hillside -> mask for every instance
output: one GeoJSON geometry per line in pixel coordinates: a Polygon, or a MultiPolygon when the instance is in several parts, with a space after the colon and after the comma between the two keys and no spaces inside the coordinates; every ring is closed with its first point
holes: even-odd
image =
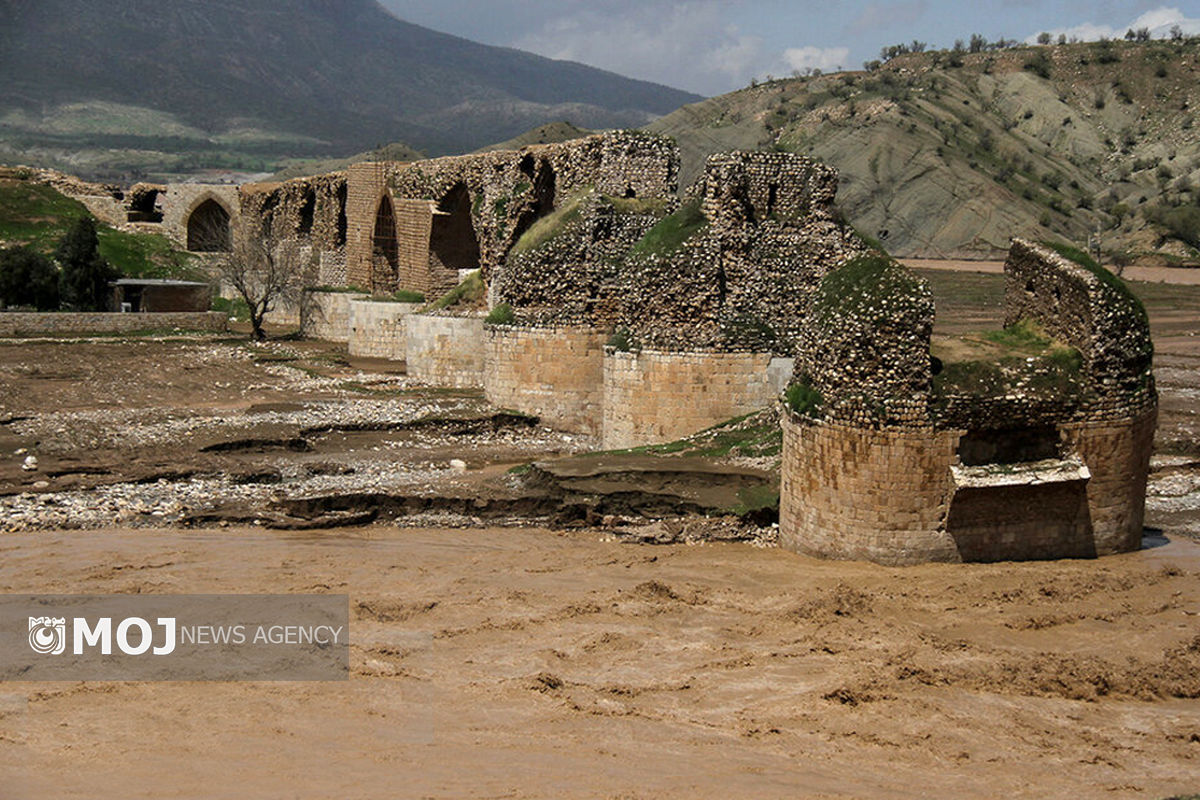
{"type": "Polygon", "coordinates": [[[558,121],[537,127],[510,139],[480,148],[475,152],[483,152],[519,149],[526,146],[561,142],[584,137],[595,132],[580,128],[566,121],[558,121]]]}
{"type": "Polygon", "coordinates": [[[995,255],[1007,249],[1009,236],[1063,237],[1082,243],[1099,228],[1103,249],[1118,261],[1150,252],[1195,260],[1200,234],[1196,187],[1200,186],[1200,131],[1194,124],[1200,93],[1197,80],[1200,40],[1038,45],[983,53],[924,53],[897,57],[875,70],[773,81],[685,107],[651,124],[648,129],[677,138],[684,152],[683,185],[697,177],[706,154],[733,148],[774,148],[807,154],[841,170],[839,206],[861,233],[880,238],[896,255],[938,257],[995,255]]]}
{"type": "Polygon", "coordinates": [[[381,142],[401,141],[429,155],[469,151],[558,118],[597,128],[639,126],[697,96],[570,62],[556,61],[515,50],[482,45],[403,22],[372,0],[77,0],[0,0],[0,161],[50,162],[89,176],[219,168],[253,170],[273,169],[283,157],[338,157],[374,148],[381,142]]]}

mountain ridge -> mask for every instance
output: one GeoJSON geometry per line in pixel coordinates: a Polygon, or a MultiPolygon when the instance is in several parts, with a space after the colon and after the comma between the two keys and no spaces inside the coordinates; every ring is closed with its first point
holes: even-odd
{"type": "MultiPolygon", "coordinates": [[[[168,115],[173,122],[219,138],[253,130],[261,141],[240,144],[243,152],[331,157],[366,150],[380,142],[400,140],[429,155],[466,152],[566,116],[584,127],[638,126],[698,96],[571,62],[553,60],[516,50],[480,44],[400,20],[373,0],[120,0],[0,0],[0,15],[9,20],[0,32],[0,134],[12,141],[69,145],[80,136],[51,137],[37,126],[70,104],[95,103],[168,115]]],[[[93,145],[128,145],[111,134],[94,134],[93,145]]],[[[123,135],[136,140],[137,129],[123,135]]]]}

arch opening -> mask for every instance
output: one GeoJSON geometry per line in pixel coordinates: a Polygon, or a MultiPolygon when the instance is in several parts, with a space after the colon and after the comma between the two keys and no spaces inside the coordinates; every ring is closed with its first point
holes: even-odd
{"type": "Polygon", "coordinates": [[[531,225],[538,219],[554,210],[556,196],[556,174],[551,164],[543,158],[538,165],[537,171],[533,180],[532,195],[532,204],[519,216],[512,241],[516,242],[531,225]]]}
{"type": "Polygon", "coordinates": [[[465,184],[460,182],[454,185],[438,204],[433,220],[430,243],[430,255],[434,263],[446,269],[457,271],[478,269],[480,265],[480,249],[471,214],[471,201],[470,194],[465,184]]]}
{"type": "Polygon", "coordinates": [[[391,291],[395,289],[399,265],[399,252],[397,239],[395,214],[391,197],[385,194],[381,199],[377,210],[372,238],[372,252],[371,287],[373,291],[391,291]]]}
{"type": "Polygon", "coordinates": [[[232,236],[230,215],[221,204],[210,198],[198,205],[189,216],[187,226],[187,250],[194,252],[229,252],[232,248],[232,236]]]}
{"type": "Polygon", "coordinates": [[[299,235],[307,235],[311,233],[314,223],[316,199],[316,195],[314,191],[310,189],[305,195],[299,214],[298,231],[299,235]]]}

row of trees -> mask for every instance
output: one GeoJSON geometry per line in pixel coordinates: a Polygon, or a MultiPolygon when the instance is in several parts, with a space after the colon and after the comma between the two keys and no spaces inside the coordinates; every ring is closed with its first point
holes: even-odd
{"type": "Polygon", "coordinates": [[[13,247],[0,251],[0,305],[34,308],[42,312],[64,308],[80,311],[104,311],[108,306],[109,283],[119,275],[99,253],[99,244],[94,220],[90,217],[83,217],[75,222],[58,244],[53,260],[28,247],[13,247]]]}

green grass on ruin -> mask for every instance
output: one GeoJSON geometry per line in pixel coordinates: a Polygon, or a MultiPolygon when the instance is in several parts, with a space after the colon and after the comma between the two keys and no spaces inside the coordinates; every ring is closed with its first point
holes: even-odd
{"type": "Polygon", "coordinates": [[[485,289],[480,273],[477,269],[471,273],[457,286],[432,303],[419,310],[421,313],[452,308],[460,306],[469,307],[477,306],[483,302],[485,289]]]}
{"type": "Polygon", "coordinates": [[[690,239],[704,230],[708,224],[707,218],[703,215],[698,202],[694,201],[682,205],[678,210],[664,218],[654,225],[630,251],[631,256],[666,257],[677,251],[690,239]]]}
{"type": "MultiPolygon", "coordinates": [[[[48,256],[53,255],[60,241],[75,221],[90,214],[83,204],[58,192],[49,186],[17,180],[0,182],[0,238],[9,246],[22,245],[48,256]]],[[[206,277],[191,254],[177,248],[161,234],[124,232],[98,222],[97,229],[100,254],[125,277],[192,280],[205,281],[206,277]]]]}

